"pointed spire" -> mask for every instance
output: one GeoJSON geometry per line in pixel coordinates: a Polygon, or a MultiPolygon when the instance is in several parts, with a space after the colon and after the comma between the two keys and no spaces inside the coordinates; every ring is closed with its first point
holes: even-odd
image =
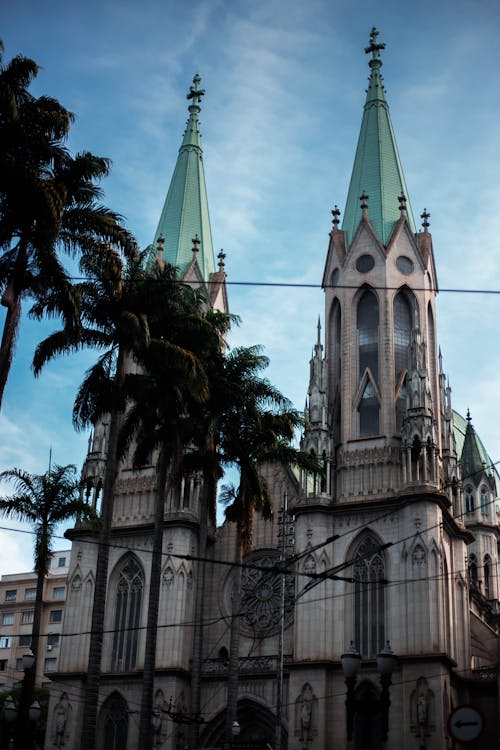
{"type": "Polygon", "coordinates": [[[159,236],[163,235],[164,241],[163,260],[179,267],[181,277],[193,259],[193,238],[198,237],[199,247],[197,261],[204,279],[208,281],[211,273],[215,272],[215,265],[205,181],[201,140],[198,117],[201,109],[200,104],[205,91],[200,88],[201,78],[197,73],[187,95],[189,116],[174,171],[154,239],[152,247],[156,249],[159,236]]]}
{"type": "Polygon", "coordinates": [[[485,471],[484,459],[479,442],[478,437],[473,426],[469,409],[468,408],[466,419],[467,423],[463,447],[460,462],[463,474],[463,479],[470,479],[478,482],[481,474],[485,471]]]}
{"type": "MultiPolygon", "coordinates": [[[[371,55],[369,62],[370,74],[360,133],[342,225],[342,229],[347,233],[347,243],[351,242],[360,220],[362,211],[358,201],[361,194],[366,192],[371,196],[367,215],[383,245],[387,245],[395,223],[399,218],[398,196],[408,196],[391,121],[381,73],[382,62],[379,52],[385,48],[385,44],[377,42],[379,33],[374,27],[370,35],[370,45],[364,49],[366,53],[371,55]]],[[[416,231],[411,207],[408,200],[406,207],[406,217],[412,232],[416,231]]]]}

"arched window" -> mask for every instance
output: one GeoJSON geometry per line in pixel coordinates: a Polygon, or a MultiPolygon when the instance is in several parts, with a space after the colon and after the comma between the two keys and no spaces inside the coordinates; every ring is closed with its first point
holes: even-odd
{"type": "Polygon", "coordinates": [[[491,588],[491,575],[492,563],[490,555],[486,554],[484,557],[483,565],[484,577],[484,591],[485,597],[489,599],[493,598],[491,588]]]}
{"type": "Polygon", "coordinates": [[[373,657],[382,649],[385,641],[385,592],[384,588],[385,564],[383,556],[379,549],[380,546],[372,536],[366,536],[357,549],[353,568],[354,588],[354,635],[355,643],[362,656],[373,657]]]}
{"type": "Polygon", "coordinates": [[[378,337],[379,315],[378,302],[374,293],[367,290],[363,294],[358,304],[357,313],[358,344],[359,348],[359,378],[361,379],[366,369],[369,368],[376,382],[378,379],[378,337]]]}
{"type": "Polygon", "coordinates": [[[473,487],[469,485],[465,489],[465,507],[466,513],[474,513],[474,492],[473,487]]]}
{"type": "Polygon", "coordinates": [[[489,515],[490,505],[490,501],[488,489],[485,485],[482,485],[480,491],[480,501],[481,513],[485,516],[489,515]]]}
{"type": "Polygon", "coordinates": [[[372,382],[368,381],[365,387],[358,407],[359,417],[359,433],[360,437],[365,437],[379,434],[380,430],[380,405],[372,382]]]}
{"type": "Polygon", "coordinates": [[[469,573],[470,583],[477,587],[478,584],[478,568],[476,555],[472,552],[469,556],[469,573]]]}
{"type": "Polygon", "coordinates": [[[116,590],[116,603],[112,653],[112,671],[131,671],[136,665],[138,638],[144,580],[142,571],[135,558],[129,556],[120,572],[116,590]]]}
{"type": "Polygon", "coordinates": [[[101,709],[99,717],[99,726],[98,737],[100,738],[99,747],[100,750],[127,750],[128,730],[128,707],[126,701],[118,692],[113,692],[104,703],[101,709]]]}
{"type": "Polygon", "coordinates": [[[408,300],[405,294],[401,292],[395,296],[393,306],[394,328],[394,356],[395,378],[396,382],[402,370],[409,370],[409,351],[412,326],[412,311],[408,300]]]}
{"type": "Polygon", "coordinates": [[[406,413],[407,399],[407,391],[405,371],[408,371],[410,363],[410,344],[412,325],[412,310],[405,293],[399,292],[394,300],[393,307],[394,329],[394,364],[395,382],[397,390],[396,397],[396,428],[399,433],[401,429],[404,417],[406,413]]]}

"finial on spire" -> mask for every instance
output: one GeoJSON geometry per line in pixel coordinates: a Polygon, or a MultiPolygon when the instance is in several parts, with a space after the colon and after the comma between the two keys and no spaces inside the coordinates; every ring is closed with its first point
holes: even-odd
{"type": "Polygon", "coordinates": [[[340,222],[339,218],[341,213],[336,204],[331,212],[332,216],[333,216],[332,223],[334,227],[334,229],[338,229],[338,226],[340,222]]]}
{"type": "Polygon", "coordinates": [[[317,345],[320,346],[321,344],[321,325],[320,316],[318,316],[317,331],[317,345]]]}
{"type": "Polygon", "coordinates": [[[428,231],[429,223],[428,219],[430,218],[430,213],[427,212],[426,208],[424,208],[423,212],[420,216],[422,219],[422,225],[425,233],[426,232],[428,231]]]}
{"type": "Polygon", "coordinates": [[[364,190],[359,198],[361,202],[360,206],[363,212],[363,213],[367,211],[368,205],[368,201],[369,197],[366,193],[364,190]]]}
{"type": "Polygon", "coordinates": [[[402,194],[398,196],[399,205],[399,209],[401,213],[402,214],[406,212],[406,206],[407,200],[406,196],[402,193],[402,194]]]}
{"type": "Polygon", "coordinates": [[[224,261],[226,256],[226,255],[223,250],[222,248],[218,254],[218,260],[219,270],[221,271],[224,269],[225,265],[224,261]]]}
{"type": "Polygon", "coordinates": [[[199,109],[200,102],[205,93],[205,89],[199,89],[198,87],[201,82],[201,78],[197,72],[193,79],[193,85],[190,86],[190,89],[186,97],[188,100],[192,98],[193,102],[191,106],[195,106],[199,109]]]}
{"type": "Polygon", "coordinates": [[[469,425],[471,422],[471,417],[470,410],[468,407],[467,412],[466,418],[469,425]]]}
{"type": "Polygon", "coordinates": [[[379,68],[382,64],[380,57],[380,50],[385,49],[386,45],[385,43],[377,43],[377,38],[379,35],[379,31],[373,26],[370,35],[370,45],[364,49],[366,54],[372,53],[372,57],[370,61],[369,60],[369,65],[371,68],[375,67],[379,68]]]}
{"type": "Polygon", "coordinates": [[[192,240],[193,245],[192,248],[193,256],[195,257],[197,253],[198,253],[200,249],[199,244],[200,246],[200,240],[197,233],[195,236],[192,240]]]}

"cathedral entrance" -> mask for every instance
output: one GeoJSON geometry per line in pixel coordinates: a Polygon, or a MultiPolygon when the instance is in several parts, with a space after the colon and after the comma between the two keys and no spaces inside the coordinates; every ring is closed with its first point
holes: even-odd
{"type": "MultiPolygon", "coordinates": [[[[237,713],[237,720],[240,725],[240,735],[232,741],[234,750],[268,750],[275,746],[276,716],[265,707],[258,703],[248,699],[238,700],[237,713]]],[[[223,748],[226,742],[225,733],[225,724],[226,714],[224,710],[216,716],[207,726],[200,739],[200,747],[223,748]]],[[[288,735],[287,731],[282,727],[282,747],[287,747],[288,735]]]]}
{"type": "Polygon", "coordinates": [[[375,687],[368,681],[361,684],[356,691],[355,696],[355,709],[353,727],[353,737],[355,750],[382,750],[383,746],[383,729],[382,708],[379,694],[375,687]]]}

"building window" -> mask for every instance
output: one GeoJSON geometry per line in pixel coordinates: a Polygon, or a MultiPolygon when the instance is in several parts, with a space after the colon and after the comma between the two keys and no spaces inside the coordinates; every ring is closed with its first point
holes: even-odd
{"type": "Polygon", "coordinates": [[[374,387],[371,381],[367,381],[358,407],[359,419],[359,433],[360,437],[366,437],[379,434],[380,430],[380,407],[377,395],[374,387]]]}
{"type": "Polygon", "coordinates": [[[64,599],[65,591],[65,587],[55,587],[53,590],[53,599],[64,599]]]}
{"type": "Polygon", "coordinates": [[[113,693],[104,703],[100,713],[98,734],[103,737],[103,747],[115,750],[126,750],[128,739],[128,705],[119,693],[113,693]]]}
{"type": "Polygon", "coordinates": [[[7,668],[8,660],[6,659],[1,659],[0,662],[0,671],[5,671],[7,668]]]}
{"type": "Polygon", "coordinates": [[[65,567],[66,565],[66,557],[59,557],[58,560],[58,567],[65,567]]]}
{"type": "Polygon", "coordinates": [[[365,370],[368,368],[371,372],[376,382],[378,379],[378,331],[379,319],[378,302],[375,294],[370,291],[365,291],[362,296],[358,304],[357,313],[358,344],[359,362],[359,380],[363,377],[365,370]]]}
{"type": "Polygon", "coordinates": [[[57,659],[53,657],[47,657],[49,658],[45,658],[44,665],[44,671],[47,672],[53,671],[56,669],[57,663],[57,659]]]}
{"type": "Polygon", "coordinates": [[[491,588],[491,575],[492,563],[491,558],[487,553],[484,558],[484,591],[485,597],[489,599],[493,598],[491,588]]]}
{"type": "Polygon", "coordinates": [[[30,646],[31,644],[31,635],[20,635],[19,638],[19,646],[30,646]]]}
{"type": "Polygon", "coordinates": [[[407,407],[407,397],[406,374],[410,367],[410,342],[412,326],[412,314],[410,305],[406,297],[402,292],[395,297],[393,307],[394,329],[394,362],[395,384],[398,389],[396,395],[396,428],[398,432],[401,430],[407,407]]]}
{"type": "Polygon", "coordinates": [[[12,590],[6,590],[5,595],[5,601],[7,602],[16,601],[17,591],[16,589],[12,590]]]}
{"type": "Polygon", "coordinates": [[[36,599],[36,588],[26,588],[25,591],[25,600],[30,601],[31,601],[36,599]]]}
{"type": "Polygon", "coordinates": [[[490,500],[488,491],[486,486],[482,485],[480,492],[480,499],[481,513],[486,516],[489,515],[490,504],[490,500]]]}
{"type": "Polygon", "coordinates": [[[11,636],[0,636],[0,648],[10,648],[12,640],[11,636]]]}
{"type": "Polygon", "coordinates": [[[5,625],[13,625],[14,623],[14,615],[13,611],[8,613],[4,613],[2,617],[2,624],[5,625]]]}
{"type": "Polygon", "coordinates": [[[355,643],[362,656],[373,657],[383,648],[385,640],[385,594],[384,585],[385,564],[383,556],[379,549],[379,545],[372,536],[366,536],[360,544],[354,557],[353,575],[354,583],[354,629],[355,643]]]}
{"type": "Polygon", "coordinates": [[[129,671],[135,667],[136,661],[143,587],[143,574],[138,564],[134,558],[130,557],[125,564],[120,573],[116,592],[116,604],[112,653],[112,670],[117,671],[129,671]]]}
{"type": "Polygon", "coordinates": [[[59,638],[60,638],[59,634],[48,634],[47,639],[47,645],[50,646],[57,646],[59,643],[59,638]]]}
{"type": "Polygon", "coordinates": [[[49,622],[54,623],[58,623],[62,621],[62,610],[51,610],[50,613],[49,618],[49,622]]]}
{"type": "Polygon", "coordinates": [[[469,556],[469,576],[471,584],[477,587],[478,585],[478,572],[477,559],[475,554],[471,553],[469,556]]]}
{"type": "Polygon", "coordinates": [[[473,489],[471,486],[467,486],[465,490],[465,505],[466,513],[474,513],[474,498],[473,489]]]}
{"type": "Polygon", "coordinates": [[[23,658],[21,657],[17,658],[16,657],[15,670],[18,671],[23,671],[23,658]]]}
{"type": "Polygon", "coordinates": [[[29,624],[33,623],[34,619],[34,610],[29,610],[31,611],[26,611],[22,613],[22,618],[21,620],[22,624],[29,624]]]}

